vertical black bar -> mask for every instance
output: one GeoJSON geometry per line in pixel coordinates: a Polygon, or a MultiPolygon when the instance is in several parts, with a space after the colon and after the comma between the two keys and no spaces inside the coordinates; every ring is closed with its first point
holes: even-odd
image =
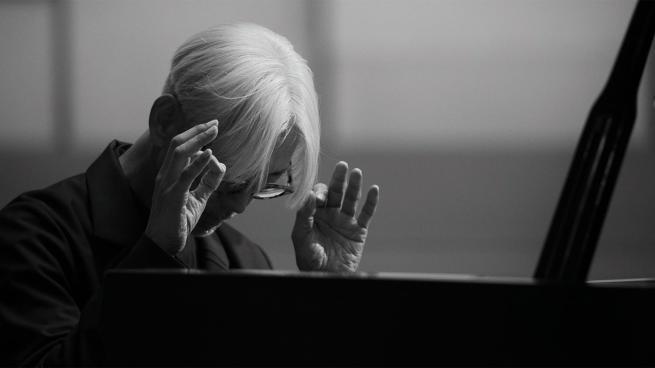
{"type": "Polygon", "coordinates": [[[635,120],[637,93],[655,30],[655,1],[639,0],[635,9],[607,84],[591,110],[573,159],[535,274],[535,278],[553,281],[582,282],[586,280],[611,197],[635,120]]]}
{"type": "Polygon", "coordinates": [[[62,154],[70,154],[73,146],[73,122],[72,89],[72,63],[71,4],[69,0],[54,0],[50,3],[52,16],[51,35],[52,55],[51,72],[53,80],[52,98],[54,114],[54,142],[55,152],[62,154]]]}

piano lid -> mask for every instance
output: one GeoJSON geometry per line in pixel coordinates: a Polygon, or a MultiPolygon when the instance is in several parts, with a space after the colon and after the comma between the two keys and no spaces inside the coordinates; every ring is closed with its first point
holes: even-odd
{"type": "Polygon", "coordinates": [[[611,198],[629,141],[635,119],[637,93],[655,31],[655,1],[640,0],[636,6],[608,81],[590,112],[581,136],[537,266],[535,278],[543,280],[581,282],[586,280],[611,198]]]}

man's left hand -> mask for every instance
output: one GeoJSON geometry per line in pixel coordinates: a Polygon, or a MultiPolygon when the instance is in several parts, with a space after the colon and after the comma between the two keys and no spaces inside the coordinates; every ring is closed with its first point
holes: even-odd
{"type": "Polygon", "coordinates": [[[316,184],[309,198],[297,214],[292,236],[296,257],[296,262],[300,270],[315,271],[356,272],[360,262],[368,230],[368,226],[375,211],[379,197],[379,187],[374,185],[368,190],[367,197],[359,216],[355,216],[357,204],[361,196],[362,172],[358,169],[353,169],[347,180],[348,168],[347,162],[338,162],[328,188],[322,183],[316,184]]]}

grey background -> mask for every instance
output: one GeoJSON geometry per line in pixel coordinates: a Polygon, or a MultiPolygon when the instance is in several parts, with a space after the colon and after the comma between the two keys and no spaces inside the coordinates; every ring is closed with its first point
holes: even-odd
{"type": "MultiPolygon", "coordinates": [[[[150,105],[160,92],[174,48],[193,33],[214,24],[237,21],[257,22],[286,36],[309,61],[315,73],[323,126],[322,180],[328,181],[332,166],[340,159],[364,170],[366,184],[381,185],[380,208],[374,220],[361,268],[365,271],[456,273],[508,276],[530,276],[534,270],[577,140],[590,107],[605,83],[634,6],[634,1],[524,1],[502,0],[480,1],[154,1],[60,1],[0,1],[0,201],[3,205],[22,191],[39,188],[84,170],[113,138],[132,142],[146,127],[150,105]]],[[[592,270],[592,278],[653,277],[655,261],[655,236],[651,226],[655,211],[653,128],[653,58],[651,54],[639,96],[637,123],[592,270]]],[[[290,233],[294,215],[281,201],[255,202],[245,214],[233,220],[233,224],[265,247],[280,269],[295,269],[290,233]]]]}

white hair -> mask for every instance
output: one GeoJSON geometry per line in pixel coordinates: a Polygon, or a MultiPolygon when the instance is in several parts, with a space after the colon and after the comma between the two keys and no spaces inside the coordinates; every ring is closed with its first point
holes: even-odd
{"type": "Polygon", "coordinates": [[[240,23],[213,27],[194,35],[180,46],[173,57],[170,72],[162,92],[176,96],[189,123],[198,124],[214,119],[219,119],[219,130],[214,154],[229,167],[224,180],[249,182],[260,189],[265,182],[272,153],[287,137],[298,141],[297,148],[292,157],[292,172],[295,190],[289,201],[291,207],[298,208],[307,198],[317,176],[320,145],[320,130],[317,97],[314,87],[312,73],[306,62],[294,49],[287,39],[262,26],[246,23],[240,23]]]}

